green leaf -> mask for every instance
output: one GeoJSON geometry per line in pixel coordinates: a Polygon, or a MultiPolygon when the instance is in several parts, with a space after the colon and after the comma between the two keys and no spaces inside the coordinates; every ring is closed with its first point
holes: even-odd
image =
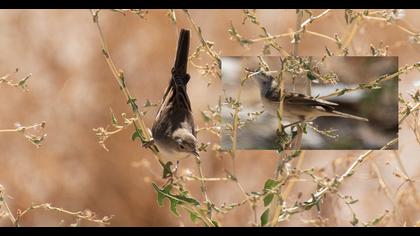
{"type": "Polygon", "coordinates": [[[197,214],[193,212],[189,211],[190,215],[190,218],[193,223],[195,223],[199,217],[198,214],[197,214]]]}
{"type": "Polygon", "coordinates": [[[111,109],[111,118],[112,122],[114,125],[118,125],[118,122],[113,112],[112,111],[111,109]]]}
{"type": "Polygon", "coordinates": [[[184,195],[176,195],[175,197],[178,199],[183,201],[194,205],[195,206],[201,205],[200,204],[196,199],[192,198],[186,196],[186,192],[184,193],[182,194],[184,195]]]}
{"type": "Polygon", "coordinates": [[[269,194],[265,196],[263,200],[265,208],[267,206],[272,202],[274,195],[273,193],[269,193],[269,194]]]}
{"type": "MultiPolygon", "coordinates": [[[[191,204],[195,206],[201,205],[200,204],[196,199],[192,198],[191,198],[186,195],[189,192],[183,192],[179,195],[175,195],[171,194],[172,185],[170,184],[161,189],[155,184],[153,182],[152,185],[155,190],[158,193],[157,198],[158,204],[161,208],[163,206],[164,198],[168,198],[170,202],[170,209],[173,214],[179,217],[179,213],[177,211],[177,206],[183,204],[191,204]]],[[[191,211],[190,214],[192,213],[191,211]]]]}
{"type": "Polygon", "coordinates": [[[317,80],[317,77],[310,71],[308,71],[307,74],[308,79],[312,81],[317,80]]]}
{"type": "Polygon", "coordinates": [[[30,74],[27,76],[23,79],[22,79],[18,82],[18,86],[23,87],[25,87],[25,84],[27,81],[31,76],[31,74],[30,74]]]}
{"type": "Polygon", "coordinates": [[[272,189],[278,185],[279,183],[280,182],[275,180],[269,179],[265,182],[264,189],[264,191],[267,191],[272,189]]]}
{"type": "Polygon", "coordinates": [[[138,107],[136,103],[136,100],[138,99],[134,98],[129,98],[127,102],[127,105],[128,103],[131,107],[133,111],[134,112],[138,111],[138,107]]]}
{"type": "Polygon", "coordinates": [[[157,197],[158,205],[159,207],[163,207],[163,201],[165,197],[164,195],[159,192],[157,192],[157,197]]]}
{"type": "Polygon", "coordinates": [[[136,138],[140,138],[141,140],[141,135],[142,131],[140,129],[136,129],[136,130],[132,135],[132,141],[135,141],[136,138]]]}
{"type": "Polygon", "coordinates": [[[177,216],[179,216],[179,213],[178,213],[176,208],[179,203],[179,201],[174,199],[170,199],[170,209],[173,214],[177,216]]]}
{"type": "Polygon", "coordinates": [[[158,204],[161,208],[163,205],[163,201],[165,197],[168,197],[165,195],[170,195],[170,191],[172,187],[172,185],[168,185],[164,188],[161,190],[156,184],[152,183],[153,187],[158,194],[157,198],[158,204]]]}
{"type": "Polygon", "coordinates": [[[372,220],[366,224],[364,225],[367,226],[373,226],[381,222],[383,219],[389,212],[387,209],[384,214],[381,216],[372,220]]]}
{"type": "Polygon", "coordinates": [[[263,214],[262,214],[260,218],[261,222],[261,226],[265,226],[268,222],[269,218],[269,209],[266,209],[263,214]]]}
{"type": "Polygon", "coordinates": [[[217,221],[213,220],[211,220],[212,224],[216,227],[219,227],[219,225],[217,221]]]}
{"type": "Polygon", "coordinates": [[[166,178],[172,175],[171,165],[173,164],[173,163],[169,161],[170,162],[165,163],[164,167],[163,168],[163,178],[166,178]]]}
{"type": "Polygon", "coordinates": [[[304,134],[307,134],[307,125],[305,124],[302,126],[301,126],[304,134]]]}

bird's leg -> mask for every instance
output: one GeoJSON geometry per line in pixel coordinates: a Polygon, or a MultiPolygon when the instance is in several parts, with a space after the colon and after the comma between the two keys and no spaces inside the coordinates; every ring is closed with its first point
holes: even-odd
{"type": "Polygon", "coordinates": [[[155,143],[154,139],[152,138],[148,140],[144,142],[143,141],[142,147],[147,148],[148,148],[152,147],[155,143]]]}

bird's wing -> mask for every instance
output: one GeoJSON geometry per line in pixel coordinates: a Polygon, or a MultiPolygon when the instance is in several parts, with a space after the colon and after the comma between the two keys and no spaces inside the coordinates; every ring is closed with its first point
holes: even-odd
{"type": "MultiPolygon", "coordinates": [[[[285,101],[286,102],[290,104],[298,105],[315,106],[336,106],[339,104],[325,100],[306,95],[304,94],[292,92],[286,92],[285,101]]],[[[279,102],[280,100],[280,96],[279,89],[277,86],[276,88],[270,89],[265,95],[265,97],[269,100],[273,102],[279,102]]]]}
{"type": "Polygon", "coordinates": [[[338,105],[339,104],[335,103],[321,99],[316,98],[311,96],[303,95],[305,94],[295,93],[288,93],[287,95],[286,93],[285,101],[286,101],[290,104],[300,105],[313,106],[323,106],[321,107],[327,106],[329,107],[338,105]]]}

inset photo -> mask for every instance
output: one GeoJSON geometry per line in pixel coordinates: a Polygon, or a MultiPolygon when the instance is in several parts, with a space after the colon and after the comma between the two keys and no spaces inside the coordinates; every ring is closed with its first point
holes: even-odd
{"type": "MultiPolygon", "coordinates": [[[[223,57],[222,64],[223,97],[222,110],[222,130],[221,145],[223,150],[237,149],[262,150],[308,149],[315,150],[346,150],[379,149],[392,139],[398,137],[398,57],[337,57],[333,56],[317,57],[296,57],[256,56],[254,57],[223,57]]],[[[399,144],[395,144],[388,149],[397,149],[399,144]]]]}

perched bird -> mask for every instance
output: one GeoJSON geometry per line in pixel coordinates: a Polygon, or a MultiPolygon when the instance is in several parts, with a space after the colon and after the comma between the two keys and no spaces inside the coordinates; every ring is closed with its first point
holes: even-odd
{"type": "MultiPolygon", "coordinates": [[[[322,116],[333,116],[364,121],[368,121],[368,119],[337,111],[335,109],[338,104],[321,99],[316,98],[299,93],[291,92],[286,92],[283,103],[283,118],[293,123],[313,121],[312,120],[322,116]]],[[[280,97],[280,88],[274,77],[261,70],[256,72],[252,73],[251,78],[255,79],[258,83],[260,90],[261,99],[264,106],[264,111],[275,116],[279,107],[280,97]]]]}
{"type": "Polygon", "coordinates": [[[191,104],[187,92],[187,84],[190,80],[190,76],[187,72],[188,57],[189,49],[190,34],[189,30],[181,29],[178,44],[177,52],[174,66],[171,71],[172,75],[169,85],[165,91],[157,114],[152,129],[152,134],[154,142],[158,148],[164,162],[176,162],[191,155],[198,157],[198,152],[195,126],[191,108],[191,104]]]}

